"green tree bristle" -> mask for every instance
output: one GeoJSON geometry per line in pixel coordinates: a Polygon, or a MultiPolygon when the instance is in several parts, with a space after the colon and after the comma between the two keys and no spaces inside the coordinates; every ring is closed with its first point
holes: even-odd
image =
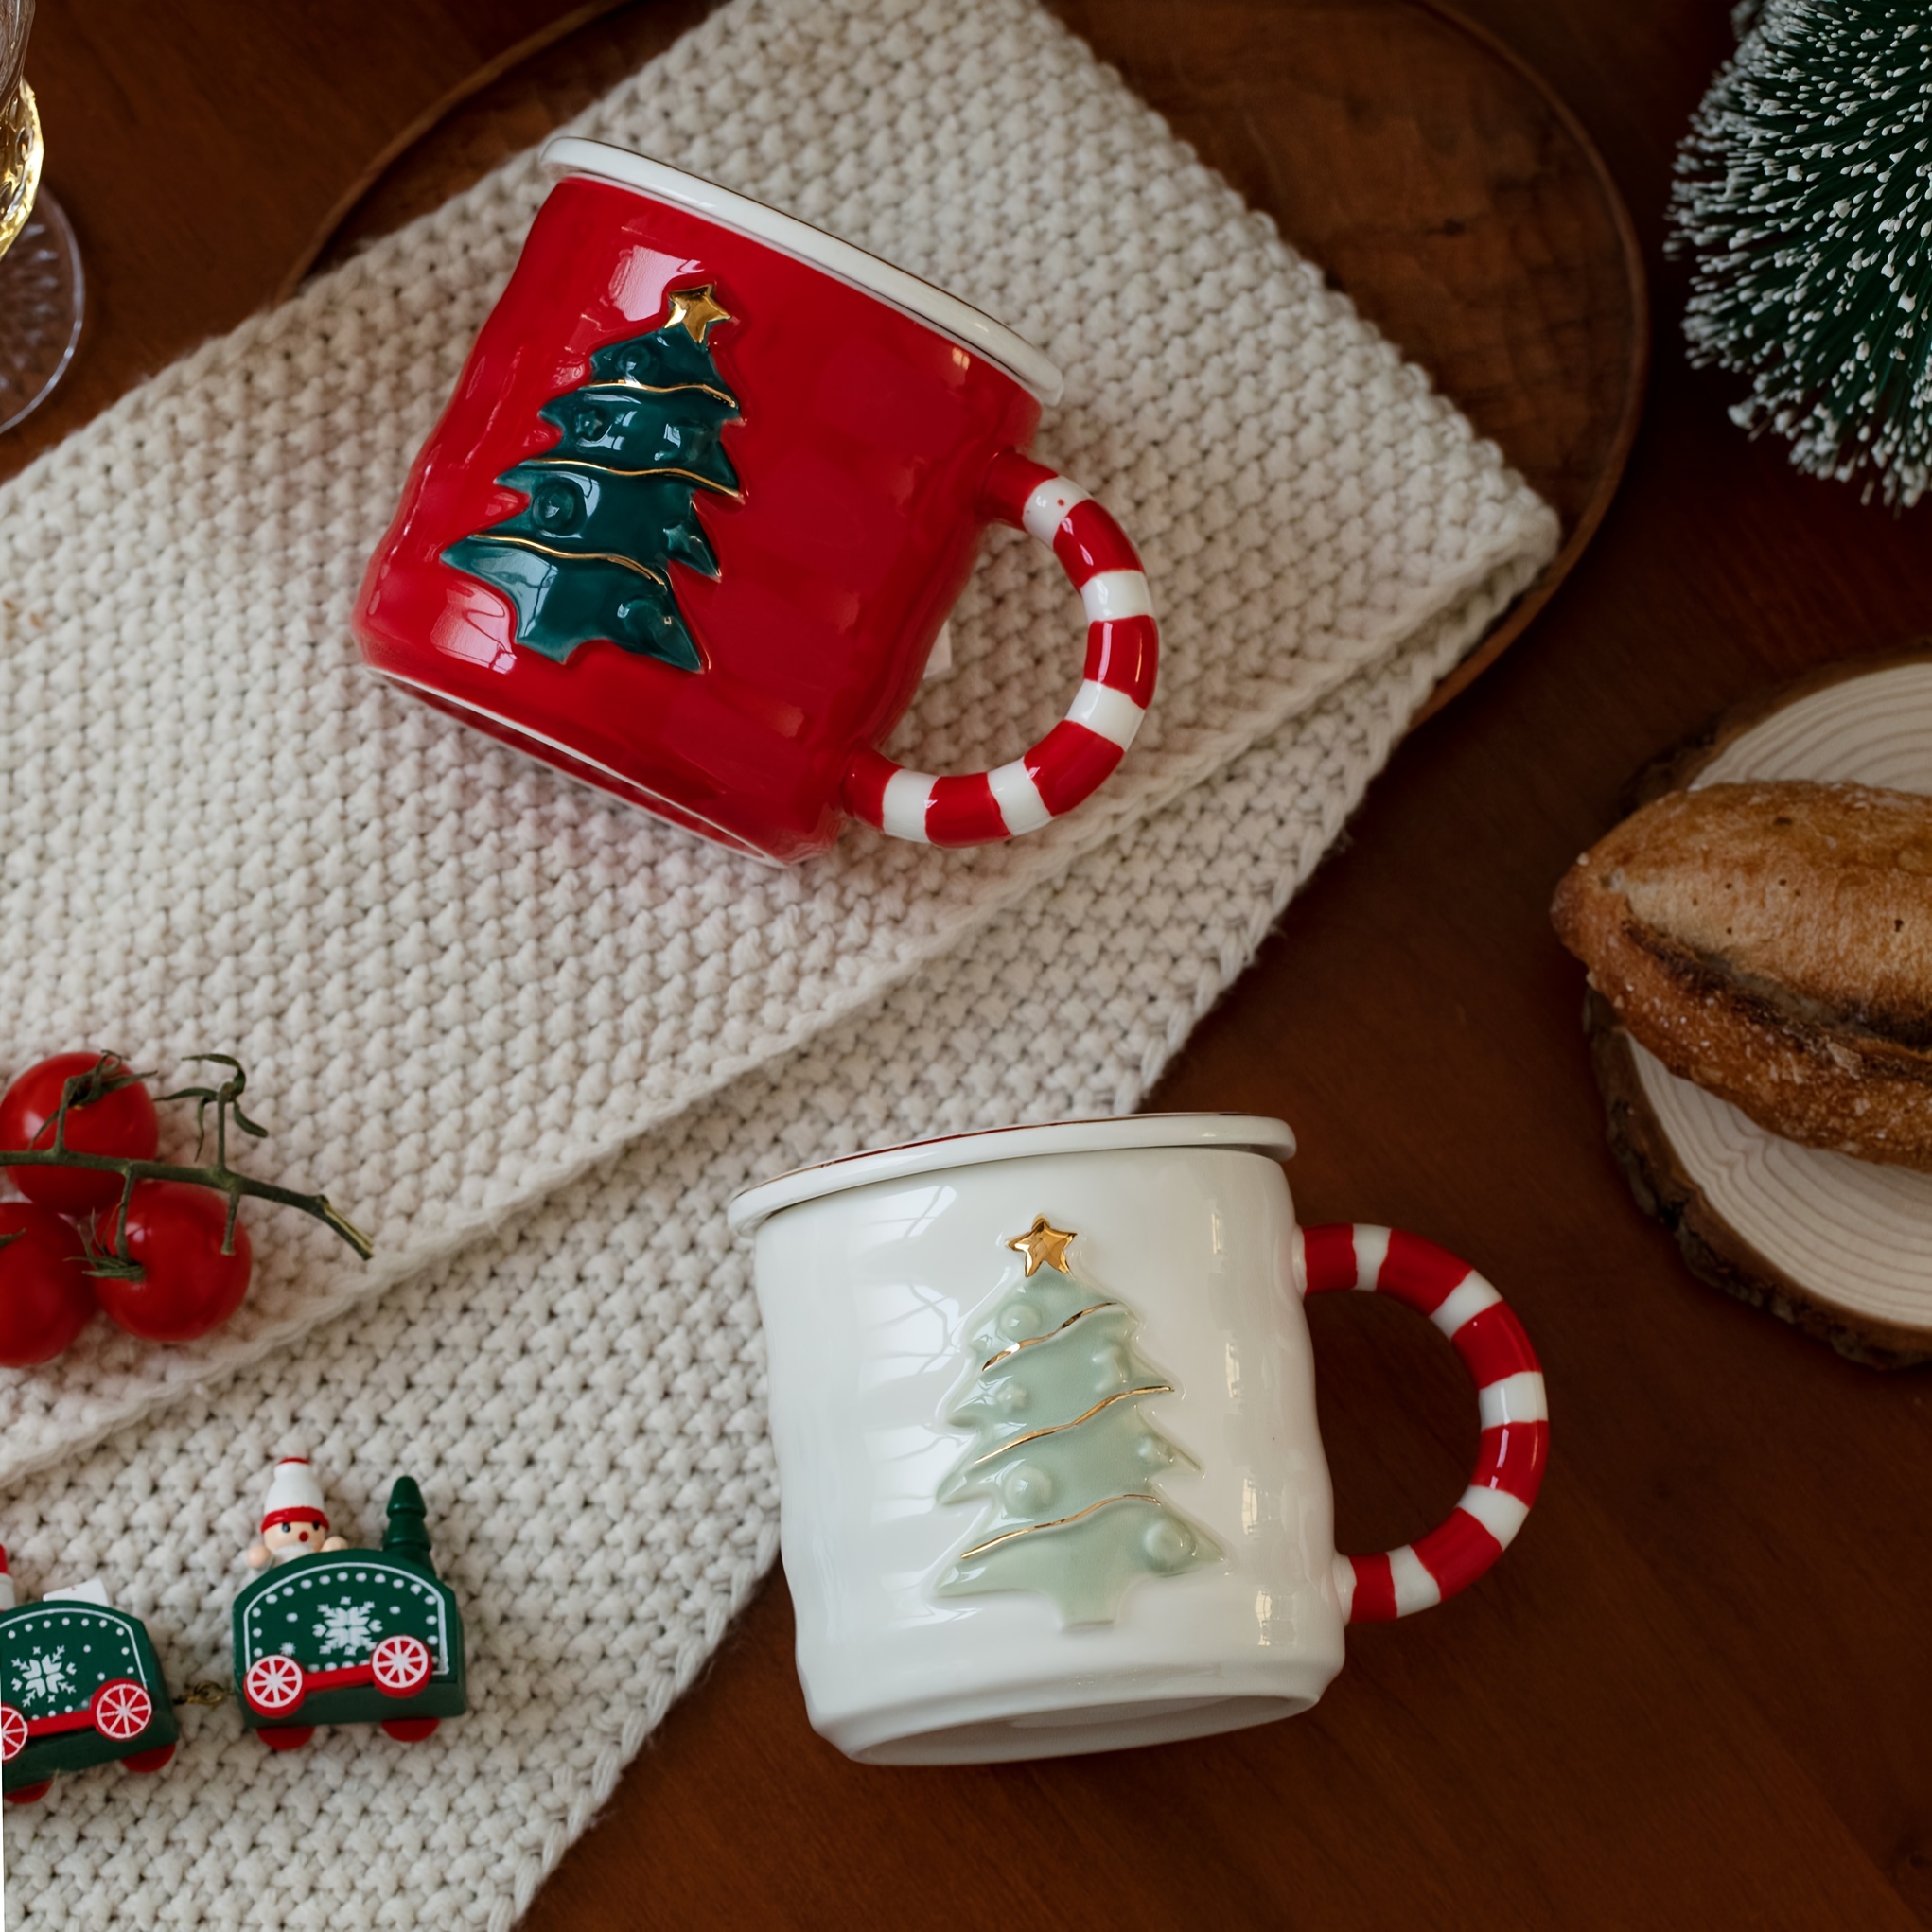
{"type": "Polygon", "coordinates": [[[1671,210],[1674,247],[1695,258],[1685,325],[1694,364],[1721,366],[1749,377],[1752,394],[1731,414],[1754,433],[1767,429],[1790,441],[1793,463],[1810,473],[1854,482],[1901,508],[1915,503],[1932,479],[1932,9],[1923,0],[1770,0],[1703,101],[1678,156],[1671,210]]]}

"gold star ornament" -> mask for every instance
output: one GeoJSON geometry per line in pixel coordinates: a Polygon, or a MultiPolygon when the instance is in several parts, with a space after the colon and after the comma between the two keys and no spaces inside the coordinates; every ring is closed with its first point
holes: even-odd
{"type": "Polygon", "coordinates": [[[1045,1215],[1036,1217],[1029,1231],[1008,1240],[1004,1245],[1025,1256],[1025,1273],[1029,1278],[1044,1262],[1065,1273],[1072,1273],[1064,1254],[1076,1232],[1053,1229],[1045,1215]]]}
{"type": "Polygon", "coordinates": [[[729,311],[712,299],[713,284],[694,289],[674,290],[669,293],[670,314],[664,327],[682,325],[696,344],[704,345],[709,328],[718,323],[734,319],[729,311]]]}

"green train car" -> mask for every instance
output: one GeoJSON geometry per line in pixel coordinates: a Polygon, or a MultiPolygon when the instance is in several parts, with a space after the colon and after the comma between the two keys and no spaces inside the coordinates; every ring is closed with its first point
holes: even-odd
{"type": "Polygon", "coordinates": [[[0,1789],[10,1803],[31,1803],[45,1795],[54,1776],[116,1761],[134,1772],[156,1772],[173,1757],[178,1738],[176,1719],[153,1646],[140,1619],[108,1605],[97,1585],[0,1610],[0,1789]]]}
{"type": "Polygon", "coordinates": [[[453,1592],[436,1577],[430,1559],[422,1498],[414,1481],[403,1476],[393,1486],[382,1547],[306,1554],[282,1563],[247,1586],[234,1603],[233,1625],[236,1682],[244,1723],[272,1749],[298,1749],[320,1725],[377,1723],[392,1737],[411,1743],[430,1735],[440,1720],[466,1710],[463,1625],[453,1592]]]}

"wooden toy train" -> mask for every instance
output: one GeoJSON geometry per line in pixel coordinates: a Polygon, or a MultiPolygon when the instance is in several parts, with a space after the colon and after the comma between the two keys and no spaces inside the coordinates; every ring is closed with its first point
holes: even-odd
{"type": "Polygon", "coordinates": [[[0,1789],[10,1803],[31,1803],[45,1794],[55,1775],[118,1760],[131,1772],[157,1771],[173,1757],[178,1737],[174,1712],[152,1644],[140,1620],[112,1606],[97,1580],[50,1594],[37,1603],[17,1606],[0,1550],[0,1789]]]}
{"type": "Polygon", "coordinates": [[[465,1711],[463,1626],[454,1595],[435,1575],[425,1523],[425,1507],[416,1483],[405,1475],[393,1486],[381,1549],[324,1551],[285,1559],[244,1589],[233,1606],[235,1679],[244,1724],[272,1748],[291,1751],[307,1742],[319,1725],[377,1723],[392,1737],[409,1743],[430,1736],[441,1719],[465,1711]]]}
{"type": "MultiPolygon", "coordinates": [[[[297,1506],[272,1510],[252,1560],[270,1566],[236,1598],[233,1614],[235,1684],[244,1725],[277,1751],[299,1748],[320,1725],[376,1723],[398,1741],[417,1742],[466,1708],[463,1626],[454,1595],[434,1573],[420,1489],[407,1475],[394,1484],[380,1549],[322,1546],[327,1522],[305,1461],[292,1457],[278,1467],[299,1493],[297,1506]]],[[[132,1772],[157,1771],[175,1755],[178,1725],[154,1648],[140,1619],[113,1607],[97,1579],[24,1606],[17,1604],[0,1548],[0,1789],[9,1802],[26,1804],[44,1797],[54,1776],[116,1761],[132,1772]]]]}

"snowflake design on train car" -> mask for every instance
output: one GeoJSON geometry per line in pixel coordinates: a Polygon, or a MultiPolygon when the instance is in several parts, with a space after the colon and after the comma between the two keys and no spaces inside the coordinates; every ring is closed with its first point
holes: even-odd
{"type": "Polygon", "coordinates": [[[343,1652],[360,1657],[372,1647],[380,1629],[380,1621],[374,1601],[325,1603],[320,1606],[320,1619],[313,1627],[313,1633],[325,1652],[343,1652]]]}
{"type": "Polygon", "coordinates": [[[57,1646],[46,1652],[37,1651],[21,1664],[20,1695],[25,1702],[53,1704],[73,1688],[75,1680],[73,1666],[65,1660],[64,1648],[57,1646]]]}

